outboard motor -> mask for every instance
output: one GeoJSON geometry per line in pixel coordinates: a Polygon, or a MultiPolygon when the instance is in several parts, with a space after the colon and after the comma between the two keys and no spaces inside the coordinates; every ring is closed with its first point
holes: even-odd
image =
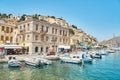
{"type": "Polygon", "coordinates": [[[13,59],[11,58],[13,57],[9,56],[9,60],[13,59]]]}

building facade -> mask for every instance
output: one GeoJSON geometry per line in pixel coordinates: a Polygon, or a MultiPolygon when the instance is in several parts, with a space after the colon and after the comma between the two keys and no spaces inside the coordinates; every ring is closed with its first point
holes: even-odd
{"type": "Polygon", "coordinates": [[[57,52],[60,45],[69,46],[69,30],[66,28],[56,24],[55,23],[51,24],[49,22],[42,20],[38,20],[31,19],[27,20],[24,21],[20,22],[19,23],[17,29],[18,30],[17,41],[18,44],[26,48],[28,53],[31,54],[42,53],[42,52],[46,53],[50,51],[51,50],[55,52],[57,52]]]}
{"type": "Polygon", "coordinates": [[[13,35],[14,29],[15,26],[7,23],[3,20],[0,20],[0,44],[4,44],[8,43],[13,44],[13,37],[14,33],[13,35]]]}

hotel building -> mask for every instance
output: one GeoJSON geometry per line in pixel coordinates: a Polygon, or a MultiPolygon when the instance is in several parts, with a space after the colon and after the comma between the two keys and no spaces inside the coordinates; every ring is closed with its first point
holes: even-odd
{"type": "Polygon", "coordinates": [[[64,46],[69,46],[69,29],[66,27],[60,26],[62,25],[58,25],[55,23],[50,23],[46,21],[41,19],[42,20],[27,19],[27,20],[19,22],[17,28],[17,43],[22,46],[26,48],[24,49],[27,49],[27,52],[30,54],[34,54],[43,52],[46,53],[50,51],[51,50],[56,51],[54,52],[58,52],[58,47],[59,49],[61,45],[64,46]]]}

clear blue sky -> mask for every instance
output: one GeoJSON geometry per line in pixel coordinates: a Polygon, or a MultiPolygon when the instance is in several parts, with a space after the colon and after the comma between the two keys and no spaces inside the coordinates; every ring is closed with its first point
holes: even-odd
{"type": "Polygon", "coordinates": [[[16,15],[29,14],[35,14],[35,13],[47,16],[50,15],[52,16],[53,15],[57,17],[61,17],[66,20],[69,24],[73,24],[84,30],[87,34],[90,34],[94,36],[100,41],[112,38],[114,36],[112,35],[119,36],[120,36],[120,0],[0,0],[0,12],[3,13],[7,13],[7,14],[11,13],[16,15]]]}

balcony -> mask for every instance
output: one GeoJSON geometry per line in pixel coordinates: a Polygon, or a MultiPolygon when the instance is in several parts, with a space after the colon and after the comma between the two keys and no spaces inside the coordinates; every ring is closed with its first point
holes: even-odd
{"type": "Polygon", "coordinates": [[[22,28],[20,31],[20,34],[24,34],[25,32],[24,28],[23,30],[22,28]]]}

